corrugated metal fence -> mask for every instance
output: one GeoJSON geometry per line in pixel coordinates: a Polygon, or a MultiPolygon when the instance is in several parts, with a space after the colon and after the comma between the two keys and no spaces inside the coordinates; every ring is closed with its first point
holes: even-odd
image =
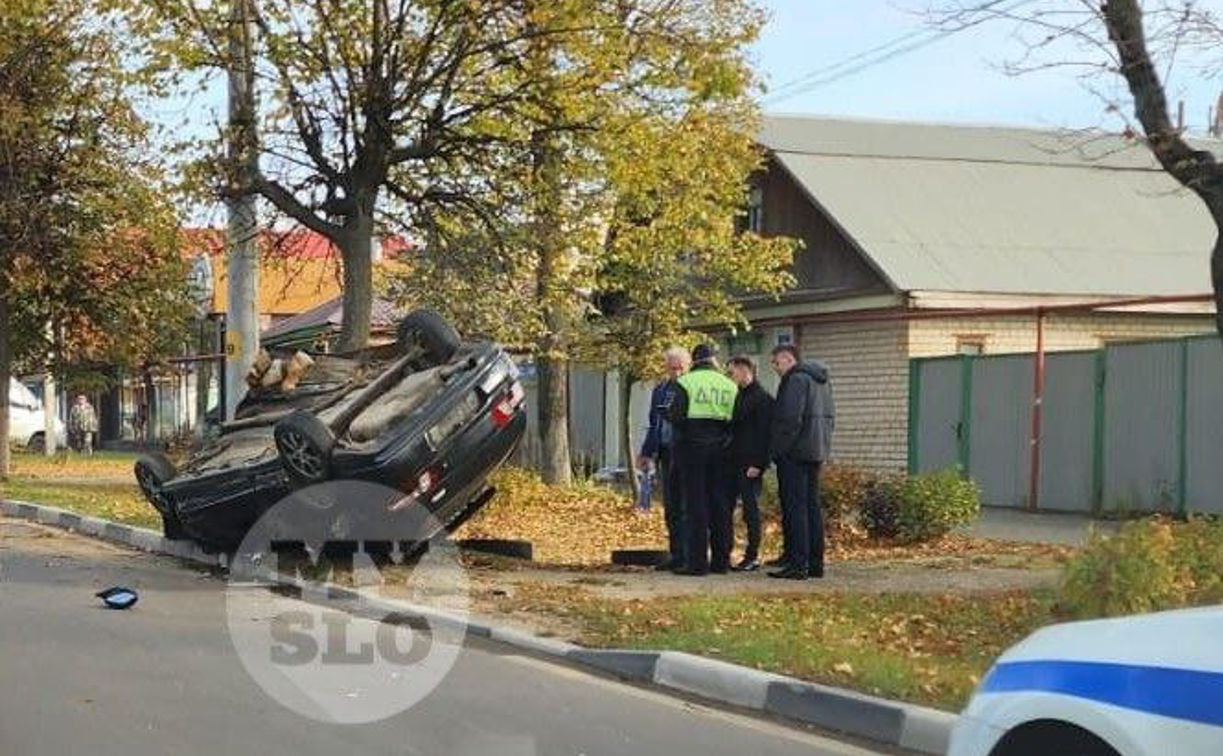
{"type": "MultiPolygon", "coordinates": [[[[1223,513],[1223,346],[1214,335],[1166,341],[1111,345],[1099,351],[1047,354],[1040,443],[1040,508],[1071,511],[1146,511],[1223,513]]],[[[980,484],[987,504],[1025,508],[1029,502],[1034,364],[1032,354],[982,357],[970,356],[921,359],[911,361],[909,463],[912,472],[959,466],[980,484]]]]}
{"type": "MultiPolygon", "coordinates": [[[[569,425],[571,453],[575,466],[587,473],[592,472],[604,464],[605,452],[605,430],[606,374],[602,371],[575,366],[570,372],[569,383],[570,406],[569,411],[569,425]]],[[[537,470],[541,456],[541,445],[538,429],[537,380],[533,364],[520,365],[524,387],[527,393],[528,428],[514,459],[515,464],[537,470]]]]}

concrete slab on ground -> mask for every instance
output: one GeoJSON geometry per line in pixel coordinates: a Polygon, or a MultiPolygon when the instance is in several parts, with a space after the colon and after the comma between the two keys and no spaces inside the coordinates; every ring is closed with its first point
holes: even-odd
{"type": "Polygon", "coordinates": [[[985,507],[976,523],[969,527],[966,532],[972,536],[1004,541],[1079,546],[1085,544],[1092,531],[1115,532],[1118,527],[1118,522],[1097,520],[1083,514],[1052,512],[1031,512],[1011,508],[985,507]]]}

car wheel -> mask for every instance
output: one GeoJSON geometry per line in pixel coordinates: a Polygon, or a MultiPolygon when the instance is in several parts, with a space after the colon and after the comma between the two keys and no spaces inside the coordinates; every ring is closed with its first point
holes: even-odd
{"type": "Polygon", "coordinates": [[[38,453],[44,452],[46,448],[44,432],[35,432],[30,438],[26,445],[27,450],[31,452],[38,453]]]}
{"type": "Polygon", "coordinates": [[[274,439],[282,465],[291,480],[298,485],[311,485],[326,480],[330,472],[330,456],[336,440],[329,427],[313,414],[299,410],[277,423],[274,429],[274,439]]]}
{"type": "Polygon", "coordinates": [[[398,345],[402,353],[409,354],[418,349],[424,351],[424,361],[431,365],[440,365],[449,362],[462,344],[458,333],[440,314],[431,310],[422,309],[411,312],[399,324],[397,334],[398,345]]]}
{"type": "Polygon", "coordinates": [[[146,499],[163,517],[168,515],[175,516],[172,502],[163,490],[164,484],[175,477],[177,473],[175,466],[163,453],[151,453],[139,457],[134,466],[134,474],[139,488],[146,499]]]}
{"type": "Polygon", "coordinates": [[[1090,732],[1073,724],[1054,720],[1038,720],[1020,726],[1007,732],[991,752],[989,756],[1027,756],[1031,754],[1056,754],[1060,756],[1120,756],[1118,752],[1106,742],[1090,732]]]}

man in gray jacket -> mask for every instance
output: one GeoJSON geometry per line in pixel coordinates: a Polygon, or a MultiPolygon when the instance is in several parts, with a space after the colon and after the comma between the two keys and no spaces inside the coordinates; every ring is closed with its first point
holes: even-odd
{"type": "Polygon", "coordinates": [[[816,361],[802,362],[797,347],[783,344],[772,351],[772,365],[781,378],[773,411],[770,438],[770,456],[776,464],[783,519],[784,563],[770,577],[798,580],[824,576],[824,535],[819,493],[819,475],[823,463],[828,460],[835,421],[835,409],[828,369],[816,361]]]}

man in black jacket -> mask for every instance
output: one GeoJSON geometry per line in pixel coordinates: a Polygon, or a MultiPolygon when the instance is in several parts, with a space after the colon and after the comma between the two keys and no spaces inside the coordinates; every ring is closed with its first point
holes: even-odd
{"type": "Polygon", "coordinates": [[[809,577],[822,577],[824,570],[824,537],[819,495],[819,477],[821,466],[830,456],[831,440],[835,422],[835,410],[828,368],[817,362],[802,363],[797,347],[782,344],[773,350],[772,365],[782,378],[774,407],[770,438],[770,456],[776,464],[783,518],[784,553],[787,563],[769,576],[777,578],[803,580],[809,577]]]}
{"type": "Polygon", "coordinates": [[[747,529],[747,544],[743,560],[732,568],[737,571],[756,571],[761,567],[758,558],[761,539],[761,517],[759,507],[763,475],[769,464],[770,423],[774,398],[757,382],[756,363],[746,356],[735,356],[728,361],[730,376],[739,387],[732,423],[731,478],[728,483],[728,511],[733,517],[736,501],[742,501],[744,518],[747,529]]]}

